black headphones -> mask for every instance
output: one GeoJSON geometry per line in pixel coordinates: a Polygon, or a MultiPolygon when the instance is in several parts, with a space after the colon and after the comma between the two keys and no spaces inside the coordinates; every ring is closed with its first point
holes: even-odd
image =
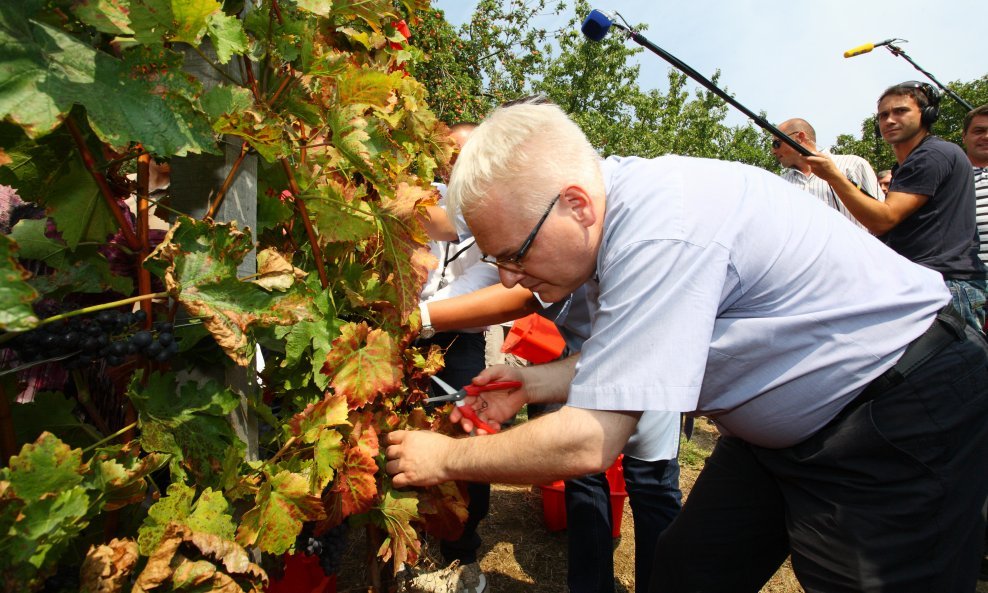
{"type": "Polygon", "coordinates": [[[926,96],[928,104],[921,109],[921,122],[928,130],[938,120],[939,116],[941,95],[938,90],[931,84],[918,81],[908,81],[895,86],[899,88],[909,89],[914,88],[918,89],[926,96]]]}
{"type": "MultiPolygon", "coordinates": [[[[927,105],[921,108],[921,123],[928,131],[939,118],[941,96],[938,90],[931,84],[913,80],[901,83],[889,88],[886,92],[884,97],[898,90],[917,89],[927,98],[927,105]]],[[[877,116],[874,121],[876,138],[881,137],[877,116]]]]}

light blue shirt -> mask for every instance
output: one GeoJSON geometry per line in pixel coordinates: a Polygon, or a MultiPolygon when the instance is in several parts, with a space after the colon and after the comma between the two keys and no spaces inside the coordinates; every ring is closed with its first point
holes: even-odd
{"type": "MultiPolygon", "coordinates": [[[[654,461],[676,459],[679,450],[680,412],[644,411],[640,417],[635,431],[628,440],[623,450],[624,455],[645,461],[654,461]]],[[[590,307],[587,301],[587,286],[583,285],[566,300],[550,304],[540,313],[551,319],[557,324],[569,350],[572,353],[580,352],[585,341],[591,334],[591,316],[590,307]]]]}
{"type": "Polygon", "coordinates": [[[741,164],[670,156],[652,160],[613,157],[601,163],[607,195],[603,235],[597,263],[599,286],[590,337],[583,346],[568,404],[591,409],[693,411],[711,417],[723,431],[764,447],[786,447],[807,438],[832,419],[848,401],[898,360],[907,345],[929,328],[937,312],[950,298],[940,275],[903,258],[821,202],[770,173],[741,164]]]}

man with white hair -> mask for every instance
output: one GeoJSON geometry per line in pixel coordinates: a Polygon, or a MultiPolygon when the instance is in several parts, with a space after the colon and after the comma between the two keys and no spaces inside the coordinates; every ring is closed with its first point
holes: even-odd
{"type": "MultiPolygon", "coordinates": [[[[524,387],[467,401],[490,423],[506,420],[524,403],[567,402],[560,410],[497,434],[457,439],[426,431],[395,430],[387,435],[387,469],[396,487],[434,484],[454,478],[531,484],[604,470],[613,462],[646,409],[710,416],[723,433],[677,520],[658,538],[650,591],[758,591],[790,553],[795,573],[806,590],[975,591],[984,525],[978,512],[988,493],[988,344],[949,307],[950,296],[938,273],[907,261],[816,200],[796,199],[798,190],[772,174],[740,164],[679,157],[599,159],[579,128],[555,105],[520,105],[498,109],[478,128],[458,159],[450,184],[450,199],[461,208],[486,259],[497,264],[505,286],[520,284],[549,301],[562,299],[587,282],[592,295],[592,330],[579,358],[521,369],[492,367],[473,380],[514,379],[524,387]]],[[[454,410],[451,417],[472,429],[454,410]]]]}

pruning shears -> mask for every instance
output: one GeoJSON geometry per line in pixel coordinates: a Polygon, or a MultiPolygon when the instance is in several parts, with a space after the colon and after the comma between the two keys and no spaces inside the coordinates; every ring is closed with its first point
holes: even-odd
{"type": "Polygon", "coordinates": [[[430,403],[453,401],[463,415],[473,423],[475,427],[490,434],[494,434],[498,431],[479,418],[474,409],[463,401],[466,396],[477,396],[484,392],[519,388],[522,384],[517,381],[505,381],[495,382],[480,386],[470,384],[459,390],[454,388],[437,376],[431,376],[432,380],[445,391],[446,395],[437,396],[426,398],[423,402],[430,403]]]}

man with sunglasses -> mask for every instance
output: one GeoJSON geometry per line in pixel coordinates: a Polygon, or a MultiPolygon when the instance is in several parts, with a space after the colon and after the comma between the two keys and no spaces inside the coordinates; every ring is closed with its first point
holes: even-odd
{"type": "MultiPolygon", "coordinates": [[[[777,138],[771,142],[773,155],[784,169],[781,175],[783,179],[801,188],[838,211],[858,226],[864,228],[862,224],[851,214],[840,200],[828,182],[815,175],[804,157],[786,143],[777,138]]],[[[825,153],[832,159],[839,170],[853,183],[870,196],[882,201],[885,195],[880,189],[877,177],[871,165],[864,159],[855,155],[836,155],[825,153]]],[[[778,126],[779,130],[813,153],[817,152],[815,129],[805,119],[793,118],[785,121],[778,126]]]]}
{"type": "MultiPolygon", "coordinates": [[[[984,525],[978,513],[988,493],[988,345],[947,306],[951,298],[939,274],[902,258],[819,202],[800,198],[799,190],[770,173],[740,164],[680,157],[600,159],[576,124],[554,105],[520,105],[497,110],[478,127],[453,170],[449,197],[463,213],[481,249],[499,266],[502,284],[527,286],[548,301],[560,301],[585,283],[590,294],[591,332],[578,358],[520,369],[490,367],[473,380],[479,385],[499,378],[522,381],[523,388],[467,401],[489,423],[508,419],[524,403],[566,402],[560,410],[483,438],[453,438],[426,431],[394,430],[387,436],[386,467],[396,487],[436,484],[453,478],[534,484],[603,470],[613,462],[646,409],[712,417],[723,433],[679,515],[657,540],[649,591],[758,591],[790,554],[795,573],[807,591],[975,591],[984,525]]],[[[450,418],[472,429],[454,410],[450,418]]]]}
{"type": "Polygon", "coordinates": [[[806,159],[815,174],[829,182],[847,209],[871,232],[904,257],[941,273],[951,293],[954,306],[972,327],[980,330],[985,323],[986,280],[988,269],[978,256],[980,244],[976,224],[974,183],[972,169],[963,150],[958,146],[931,134],[931,127],[938,117],[940,97],[935,88],[925,83],[910,81],[887,88],[879,99],[877,121],[882,136],[891,146],[897,161],[885,202],[872,200],[845,178],[832,160],[823,154],[806,159]]]}

